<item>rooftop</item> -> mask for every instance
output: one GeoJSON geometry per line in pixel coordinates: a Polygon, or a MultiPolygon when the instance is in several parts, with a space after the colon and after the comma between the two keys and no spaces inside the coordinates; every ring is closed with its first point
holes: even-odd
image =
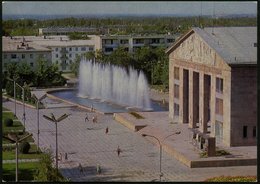
{"type": "Polygon", "coordinates": [[[36,44],[31,41],[29,41],[23,40],[23,37],[13,37],[12,39],[9,37],[2,37],[2,44],[3,46],[2,51],[6,52],[10,52],[14,51],[19,52],[24,52],[45,51],[49,51],[51,50],[47,48],[36,44]]]}
{"type": "MultiPolygon", "coordinates": [[[[39,48],[43,48],[48,49],[45,47],[49,47],[58,46],[58,47],[65,46],[63,47],[72,46],[84,46],[89,45],[94,46],[95,44],[95,36],[93,35],[89,35],[90,39],[88,40],[68,40],[70,39],[66,36],[24,36],[25,41],[31,45],[35,45],[36,48],[36,46],[39,48]]],[[[16,36],[18,37],[13,37],[13,39],[7,38],[5,38],[13,41],[11,42],[17,42],[17,45],[20,41],[21,43],[23,38],[22,36],[16,36]]]]}
{"type": "Polygon", "coordinates": [[[213,49],[229,64],[257,64],[257,28],[255,27],[207,27],[202,29],[200,28],[194,28],[184,35],[177,41],[175,43],[172,47],[167,50],[168,53],[172,51],[178,44],[178,43],[183,41],[189,35],[193,32],[197,33],[208,45],[213,49]]]}

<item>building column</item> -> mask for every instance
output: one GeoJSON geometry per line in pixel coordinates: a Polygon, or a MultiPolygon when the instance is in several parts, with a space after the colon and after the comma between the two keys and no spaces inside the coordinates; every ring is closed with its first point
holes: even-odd
{"type": "Polygon", "coordinates": [[[194,106],[193,99],[193,92],[194,94],[193,87],[193,71],[191,70],[189,70],[189,127],[192,128],[196,128],[196,124],[193,120],[193,110],[194,106]]]}
{"type": "Polygon", "coordinates": [[[173,61],[170,60],[169,65],[169,117],[171,121],[174,121],[174,108],[173,110],[174,106],[174,68],[173,61]]]}
{"type": "Polygon", "coordinates": [[[217,75],[213,74],[211,76],[211,88],[210,105],[210,114],[211,120],[210,118],[211,124],[211,131],[210,135],[213,137],[215,137],[216,134],[215,131],[216,112],[215,114],[216,110],[215,111],[216,103],[216,76],[217,75]]]}
{"type": "Polygon", "coordinates": [[[183,104],[184,106],[183,102],[184,104],[183,99],[183,82],[184,84],[183,76],[183,68],[180,67],[179,70],[179,121],[177,122],[181,123],[185,123],[183,121],[183,104]]]}
{"type": "Polygon", "coordinates": [[[205,121],[204,114],[205,113],[204,110],[205,103],[204,102],[204,94],[205,96],[204,89],[204,73],[200,72],[199,75],[199,129],[202,133],[206,133],[207,131],[207,125],[205,121]]]}

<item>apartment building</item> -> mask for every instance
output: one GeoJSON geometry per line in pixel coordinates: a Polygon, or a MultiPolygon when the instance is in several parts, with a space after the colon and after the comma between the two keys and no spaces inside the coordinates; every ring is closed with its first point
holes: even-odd
{"type": "Polygon", "coordinates": [[[35,69],[36,65],[36,61],[40,58],[44,59],[46,62],[50,64],[52,60],[52,53],[51,49],[46,48],[29,41],[24,38],[26,37],[2,37],[2,47],[3,45],[2,52],[2,71],[5,71],[8,63],[20,63],[24,62],[28,64],[33,68],[31,69],[35,69]]]}
{"type": "Polygon", "coordinates": [[[96,44],[98,49],[102,50],[105,54],[110,54],[119,47],[123,47],[127,51],[131,53],[136,51],[137,49],[145,46],[156,47],[162,46],[166,48],[170,46],[175,41],[176,37],[176,35],[142,35],[144,36],[138,35],[100,35],[97,40],[96,44]]]}
{"type": "Polygon", "coordinates": [[[216,28],[194,28],[185,34],[175,42],[175,44],[166,51],[169,55],[169,116],[175,123],[187,123],[191,129],[215,138],[217,142],[230,146],[255,146],[257,142],[257,134],[256,130],[257,124],[257,27],[218,27],[216,28]]]}

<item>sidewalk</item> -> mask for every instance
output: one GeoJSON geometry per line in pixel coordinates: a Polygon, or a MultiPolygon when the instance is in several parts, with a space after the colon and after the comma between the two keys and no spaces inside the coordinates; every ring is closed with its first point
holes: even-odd
{"type": "MultiPolygon", "coordinates": [[[[257,146],[232,147],[228,147],[223,145],[216,145],[218,149],[222,149],[232,154],[231,155],[202,158],[200,156],[201,151],[196,148],[192,145],[191,138],[191,133],[188,129],[188,124],[174,124],[170,122],[169,123],[168,112],[138,112],[145,119],[137,119],[128,113],[115,113],[115,119],[120,123],[134,131],[138,131],[137,133],[141,136],[145,134],[151,135],[156,137],[160,140],[162,140],[169,135],[175,133],[173,132],[181,131],[181,134],[171,136],[161,143],[164,151],[173,156],[187,166],[191,168],[200,167],[213,167],[234,166],[257,165],[257,146]],[[140,129],[139,127],[145,127],[140,129]]],[[[147,136],[146,139],[155,144],[158,145],[158,143],[156,139],[147,136]]]]}

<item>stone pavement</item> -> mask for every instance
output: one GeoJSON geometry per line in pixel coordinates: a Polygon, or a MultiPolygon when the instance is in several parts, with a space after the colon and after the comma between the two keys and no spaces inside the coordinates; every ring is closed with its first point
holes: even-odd
{"type": "MultiPolygon", "coordinates": [[[[171,122],[168,117],[168,112],[137,112],[145,119],[137,119],[129,113],[115,113],[115,119],[129,128],[133,130],[137,129],[137,127],[145,127],[136,132],[141,135],[146,134],[154,136],[158,138],[163,146],[163,149],[189,167],[206,167],[240,165],[256,165],[257,157],[257,146],[232,147],[228,147],[222,144],[217,144],[217,149],[227,151],[232,155],[210,157],[206,158],[201,158],[199,154],[202,152],[192,145],[192,135],[188,128],[188,124],[179,124],[171,122]],[[174,133],[179,132],[180,130],[181,134],[177,134],[173,135],[174,133]],[[171,136],[164,140],[169,134],[173,136],[171,136]]],[[[156,139],[148,136],[144,137],[158,146],[158,143],[156,139]]]]}
{"type": "MultiPolygon", "coordinates": [[[[137,133],[116,122],[111,115],[104,115],[92,112],[88,112],[78,108],[72,108],[40,109],[40,149],[49,148],[55,153],[55,127],[54,123],[48,121],[41,116],[44,114],[49,116],[51,112],[56,117],[60,117],[63,113],[71,114],[68,118],[58,123],[58,136],[59,150],[62,154],[67,153],[69,160],[62,160],[59,164],[59,169],[64,176],[71,179],[71,181],[154,181],[159,178],[159,149],[137,133]],[[90,120],[92,116],[97,116],[98,123],[84,122],[87,113],[90,120]],[[99,163],[102,171],[100,175],[96,173],[96,167],[99,163]],[[119,145],[122,150],[121,156],[117,155],[116,150],[119,145]],[[83,173],[78,168],[79,162],[83,168],[83,173]],[[106,127],[110,128],[108,134],[105,134],[106,127]]],[[[189,168],[164,152],[162,154],[162,171],[164,174],[162,181],[203,181],[208,178],[223,175],[256,175],[256,166],[205,168],[189,168]]],[[[37,139],[37,116],[36,109],[26,107],[26,130],[32,133],[35,140],[37,139]]],[[[10,101],[3,102],[3,106],[14,111],[14,103],[10,101]]],[[[22,120],[22,105],[17,104],[17,117],[22,120]]]]}

